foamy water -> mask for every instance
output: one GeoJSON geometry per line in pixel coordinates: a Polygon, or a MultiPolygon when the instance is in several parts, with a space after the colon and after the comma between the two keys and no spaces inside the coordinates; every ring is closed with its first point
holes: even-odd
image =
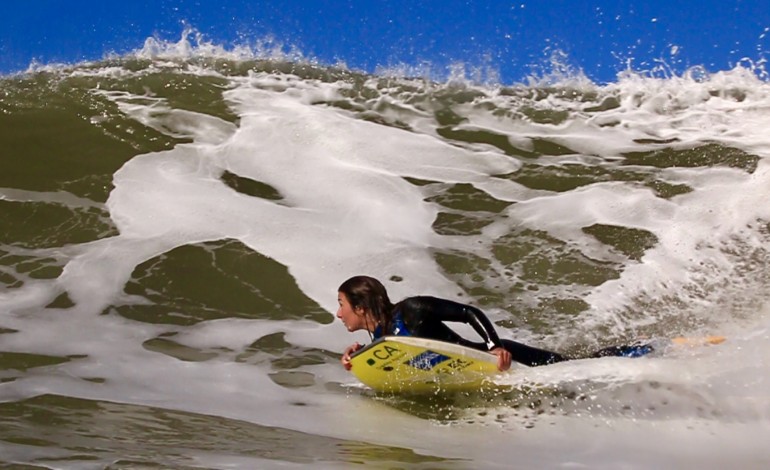
{"type": "MultiPolygon", "coordinates": [[[[603,87],[587,83],[541,88],[481,88],[455,81],[447,84],[340,73],[337,80],[259,69],[230,74],[195,58],[246,61],[252,52],[218,53],[215,48],[174,50],[152,42],[137,56],[147,67],[93,66],[58,71],[59,80],[82,79],[95,113],[84,117],[94,128],[140,147],[145,144],[132,128],[149,129],[171,143],[164,149],[131,155],[112,175],[105,202],[63,189],[40,191],[24,187],[0,188],[0,202],[40,204],[100,214],[114,230],[83,242],[33,242],[32,238],[4,241],[2,272],[23,285],[6,281],[0,293],[0,351],[60,358],[60,363],[3,367],[0,400],[9,405],[48,395],[221,418],[245,433],[254,425],[301,433],[288,438],[288,454],[272,459],[268,452],[195,447],[207,430],[186,436],[184,449],[170,437],[166,446],[181,456],[164,464],[246,468],[308,464],[286,456],[330,439],[372,445],[367,458],[353,452],[351,461],[372,459],[387,466],[530,467],[636,468],[685,466],[763,468],[770,462],[764,443],[770,421],[768,316],[768,232],[770,87],[740,67],[702,80],[675,77],[663,80],[629,76],[603,87]],[[359,272],[382,278],[395,300],[414,293],[442,296],[482,305],[504,336],[553,348],[582,350],[644,336],[725,334],[729,340],[718,346],[673,350],[662,356],[636,360],[612,358],[568,362],[499,377],[506,393],[445,404],[372,396],[338,365],[337,354],[352,341],[369,341],[365,334],[350,334],[332,320],[338,284],[359,272]],[[186,321],[185,297],[173,299],[174,286],[201,285],[219,298],[218,286],[205,280],[222,274],[230,284],[220,298],[234,297],[236,286],[275,305],[259,314],[205,304],[205,321],[186,321]],[[250,250],[267,257],[254,267],[258,282],[224,266],[221,240],[231,240],[244,260],[250,250]],[[181,82],[216,91],[227,112],[204,112],[205,105],[184,103],[181,82]],[[191,246],[213,260],[203,277],[173,252],[191,246]],[[270,187],[276,197],[255,196],[226,183],[224,174],[270,187]],[[22,265],[30,259],[62,268],[57,275],[33,276],[22,265]],[[309,313],[289,302],[302,295],[327,313],[309,313]],[[377,457],[377,445],[409,451],[377,457]],[[164,80],[175,83],[177,95],[163,91],[164,80]],[[614,240],[606,227],[629,229],[614,240]],[[416,456],[445,458],[433,464],[416,456]]],[[[7,462],[55,462],[54,468],[99,466],[120,459],[120,447],[101,454],[81,434],[66,427],[40,441],[5,437],[0,446],[7,462]]],[[[318,467],[344,465],[346,453],[325,454],[318,449],[318,467]]],[[[4,417],[15,433],[35,426],[9,412],[4,417]]],[[[257,442],[279,431],[257,431],[257,442]]],[[[123,427],[118,419],[107,435],[123,427]]]]}

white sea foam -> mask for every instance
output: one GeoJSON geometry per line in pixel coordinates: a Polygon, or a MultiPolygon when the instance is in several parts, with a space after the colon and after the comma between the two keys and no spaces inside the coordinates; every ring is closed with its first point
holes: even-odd
{"type": "MultiPolygon", "coordinates": [[[[630,324],[621,314],[639,295],[654,298],[680,294],[694,284],[716,285],[727,282],[736,269],[728,250],[737,241],[760,251],[765,245],[756,220],[770,220],[767,203],[770,174],[766,161],[770,144],[766,135],[769,88],[739,69],[701,81],[628,78],[597,91],[617,96],[621,106],[598,114],[583,111],[584,104],[552,98],[547,107],[569,109],[569,117],[559,125],[538,124],[524,119],[497,119],[470,106],[456,108],[468,120],[462,128],[503,133],[520,149],[533,149],[535,139],[549,139],[573,150],[576,154],[551,158],[551,162],[620,157],[625,152],[658,150],[663,144],[635,142],[641,139],[679,139],[664,146],[683,149],[716,141],[762,157],[755,172],[724,168],[669,168],[662,172],[668,181],[689,184],[694,191],[664,200],[640,184],[596,183],[563,194],[531,189],[491,176],[519,171],[522,163],[492,148],[459,148],[439,139],[425,114],[403,102],[400,115],[415,132],[364,122],[348,111],[312,104],[340,97],[340,85],[258,73],[233,79],[224,98],[239,118],[237,125],[187,110],[172,109],[163,99],[110,92],[105,94],[129,117],[168,136],[192,139],[169,150],[133,157],[114,176],[114,187],[106,206],[121,235],[60,250],[69,260],[60,278],[0,292],[5,327],[20,330],[2,337],[4,351],[86,356],[52,368],[39,368],[14,381],[0,385],[0,400],[12,400],[48,393],[185,410],[343,438],[398,445],[501,467],[510,462],[511,445],[533,463],[555,447],[564,452],[547,454],[547,464],[600,466],[623,461],[623,452],[655,445],[656,451],[641,458],[652,465],[667,461],[682,442],[695,443],[700,453],[689,461],[720,457],[715,441],[730,443],[728,456],[739,457],[765,436],[770,416],[767,393],[767,309],[743,320],[724,315],[719,326],[732,335],[727,344],[662,359],[606,359],[559,364],[506,378],[508,385],[569,387],[572,383],[591,391],[589,405],[574,404],[575,415],[554,419],[558,426],[525,430],[479,418],[483,425],[441,426],[399,412],[380,402],[328,390],[327,385],[353,381],[337,364],[303,365],[296,370],[315,377],[307,388],[286,388],[272,381],[269,361],[247,364],[221,359],[190,363],[148,350],[143,344],[167,332],[181,346],[239,351],[261,337],[281,332],[292,345],[334,351],[355,340],[337,324],[323,325],[308,321],[217,320],[186,328],[139,323],[101,312],[125,299],[124,286],[137,266],[176,247],[211,240],[234,239],[288,267],[303,292],[331,312],[335,309],[336,286],[350,274],[368,273],[386,280],[398,275],[404,282],[387,282],[394,298],[420,293],[457,297],[458,286],[445,276],[432,257],[433,248],[457,248],[487,256],[494,238],[519,225],[547,232],[598,259],[614,257],[580,229],[597,223],[648,230],[660,241],[638,261],[628,263],[620,278],[591,290],[579,333],[588,336],[601,327],[633,329],[638,323],[665,319],[665,312],[652,312],[630,324]],[[439,209],[424,200],[428,190],[405,181],[404,176],[446,183],[467,183],[511,203],[505,220],[498,220],[472,240],[437,235],[431,226],[439,209]],[[224,170],[273,186],[284,198],[279,202],[238,194],[219,179],[224,170]],[[646,408],[665,399],[670,408],[635,419],[593,409],[630,402],[646,408]],[[65,290],[76,305],[68,309],[41,309],[65,290]],[[577,440],[562,437],[571,432],[595,436],[590,452],[577,440]],[[702,405],[721,411],[722,417],[700,417],[692,408],[702,405]],[[673,389],[634,391],[637,383],[663,383],[673,389]],[[415,429],[423,438],[418,444],[406,429],[415,429]],[[741,93],[744,99],[731,99],[729,89],[741,93]]],[[[76,206],[83,201],[60,194],[31,195],[3,190],[3,197],[18,200],[44,199],[76,206]]],[[[490,101],[512,99],[486,90],[490,101]]],[[[164,54],[149,45],[150,58],[164,54]]]]}
{"type": "MultiPolygon", "coordinates": [[[[724,168],[669,168],[661,173],[668,181],[690,185],[695,191],[666,200],[660,199],[649,189],[617,182],[598,183],[565,193],[507,193],[507,188],[479,185],[499,199],[519,202],[509,208],[510,221],[497,222],[485,232],[491,235],[502,233],[517,225],[542,230],[581,249],[588,256],[601,259],[609,255],[582,228],[596,223],[642,229],[655,235],[660,242],[639,263],[627,266],[620,279],[608,282],[593,290],[587,298],[597,322],[587,321],[583,324],[589,331],[606,322],[624,328],[629,327],[612,316],[642,295],[652,298],[669,295],[692,287],[702,266],[709,265],[715,272],[708,275],[713,283],[733,278],[732,261],[723,254],[734,243],[759,243],[751,232],[758,227],[756,220],[767,220],[768,173],[765,160],[761,160],[755,172],[724,168]]],[[[525,119],[498,119],[489,113],[476,111],[472,104],[456,107],[469,120],[457,127],[470,130],[488,130],[509,136],[510,143],[529,151],[528,140],[541,138],[558,143],[583,155],[600,155],[606,159],[629,152],[655,151],[662,148],[687,149],[711,143],[718,143],[762,157],[768,156],[768,141],[764,130],[768,125],[767,111],[770,88],[749,70],[738,68],[732,71],[715,74],[706,80],[695,80],[689,76],[657,79],[630,74],[618,82],[602,87],[588,87],[587,91],[618,98],[620,106],[598,113],[585,113],[583,109],[596,105],[551,95],[539,105],[546,109],[568,110],[571,117],[559,124],[538,124],[525,119]]],[[[489,99],[503,106],[521,102],[523,98],[505,95],[489,99]]],[[[544,157],[556,165],[566,158],[544,157]]],[[[647,320],[654,321],[657,315],[651,311],[647,320]]]]}

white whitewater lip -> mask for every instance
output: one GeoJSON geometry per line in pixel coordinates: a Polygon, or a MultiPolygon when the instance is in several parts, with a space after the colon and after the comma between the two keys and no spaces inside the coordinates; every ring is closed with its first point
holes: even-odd
{"type": "MultiPolygon", "coordinates": [[[[575,227],[596,222],[642,228],[654,232],[662,242],[639,262],[626,268],[621,278],[594,290],[588,299],[595,309],[584,316],[578,333],[588,335],[616,319],[618,329],[638,327],[612,315],[639,291],[669,293],[692,278],[690,269],[706,258],[721,268],[730,262],[699,242],[715,242],[738,233],[762,249],[763,242],[746,223],[767,214],[768,169],[763,159],[754,175],[735,169],[667,169],[666,179],[691,185],[694,192],[663,201],[636,184],[598,183],[567,194],[532,191],[509,181],[489,176],[517,171],[522,163],[491,148],[456,148],[432,135],[423,116],[413,116],[416,133],[360,121],[352,113],[311,103],[338,97],[338,85],[263,74],[234,79],[225,98],[241,119],[237,126],[214,117],[171,108],[165,101],[121,93],[106,94],[128,116],[168,135],[193,139],[170,150],[133,157],[114,175],[115,188],[106,204],[121,235],[60,250],[71,258],[59,280],[30,283],[17,290],[0,294],[4,309],[3,327],[19,329],[17,333],[0,335],[4,351],[89,355],[58,366],[34,370],[14,382],[0,384],[0,399],[13,400],[48,393],[180,409],[341,437],[389,443],[501,464],[510,463],[511,445],[532,448],[520,461],[553,454],[553,444],[585,459],[559,463],[607,462],[562,432],[591,433],[595,450],[620,455],[624,450],[658,446],[643,456],[656,463],[678,453],[681,442],[695,442],[703,458],[716,456],[729,443],[733,458],[764,437],[768,347],[764,337],[748,338],[747,329],[756,334],[770,313],[761,309],[752,320],[736,321],[732,333],[737,345],[709,351],[699,358],[631,362],[608,359],[562,364],[529,370],[509,383],[518,387],[603,382],[594,404],[613,400],[613,388],[653,380],[675,384],[713,400],[729,414],[712,420],[655,416],[640,423],[598,415],[558,418],[558,431],[503,429],[486,420],[485,426],[438,426],[396,411],[384,404],[323,389],[326,384],[344,383],[347,375],[335,362],[299,368],[317,378],[318,384],[306,390],[288,390],[270,381],[268,364],[187,363],[143,349],[142,343],[170,331],[178,343],[192,347],[242,349],[256,338],[281,332],[292,345],[336,351],[355,340],[340,325],[227,319],[186,328],[143,324],[111,314],[100,316],[104,308],[125,299],[124,287],[136,266],[176,247],[231,237],[287,266],[303,292],[333,312],[337,285],[349,275],[365,272],[386,279],[394,299],[420,292],[457,298],[458,288],[436,264],[430,250],[455,248],[488,257],[490,241],[511,228],[526,225],[572,243],[588,254],[601,250],[575,227]],[[509,219],[497,222],[472,239],[438,235],[430,228],[439,209],[425,201],[425,191],[403,180],[407,176],[447,184],[468,183],[513,204],[507,212],[509,219]],[[224,170],[271,185],[285,197],[281,204],[237,193],[219,180],[224,170]],[[41,309],[64,289],[77,305],[71,309],[41,309]],[[428,436],[420,444],[404,433],[405,423],[428,436]],[[746,410],[758,412],[759,420],[746,420],[746,410]],[[82,380],[94,377],[107,379],[102,385],[82,380]],[[340,418],[344,423],[332,428],[327,423],[340,418]],[[446,442],[473,444],[447,448],[446,442]],[[387,281],[395,274],[404,282],[387,281]]],[[[519,120],[494,120],[471,104],[465,111],[469,127],[515,134],[516,146],[534,138],[555,138],[587,155],[618,154],[630,149],[657,149],[658,144],[634,144],[634,138],[680,136],[683,146],[717,140],[766,157],[766,99],[760,96],[743,103],[721,99],[685,107],[681,115],[659,114],[661,98],[650,97],[648,107],[634,104],[634,95],[643,85],[619,83],[628,88],[621,107],[604,115],[622,123],[608,132],[579,116],[560,126],[537,125],[519,120]],[[719,120],[716,136],[709,125],[719,120]]],[[[647,84],[647,93],[703,101],[702,93],[686,93],[690,85],[669,84],[669,92],[647,84]]],[[[64,194],[43,194],[40,198],[72,205],[83,203],[64,194]]],[[[5,198],[33,200],[34,195],[5,191],[5,198]]],[[[766,84],[753,87],[757,95],[768,92],[766,84]]]]}

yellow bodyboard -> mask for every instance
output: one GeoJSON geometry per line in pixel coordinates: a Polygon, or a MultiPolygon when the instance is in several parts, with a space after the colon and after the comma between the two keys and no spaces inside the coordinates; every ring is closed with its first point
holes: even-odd
{"type": "Polygon", "coordinates": [[[351,357],[351,372],[364,384],[379,392],[415,394],[477,390],[501,371],[497,370],[497,357],[493,354],[451,343],[422,338],[399,336],[386,336],[358,351],[351,357]]]}

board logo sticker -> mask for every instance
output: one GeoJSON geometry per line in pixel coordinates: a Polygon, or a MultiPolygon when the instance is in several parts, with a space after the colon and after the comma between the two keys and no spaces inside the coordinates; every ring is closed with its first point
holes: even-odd
{"type": "MultiPolygon", "coordinates": [[[[368,358],[366,362],[368,366],[374,366],[377,364],[377,360],[382,361],[387,361],[392,358],[393,355],[399,356],[404,354],[399,349],[389,345],[385,345],[384,347],[376,349],[371,352],[372,357],[368,358]]],[[[392,359],[397,359],[397,357],[392,359]]]]}
{"type": "Polygon", "coordinates": [[[405,364],[409,365],[418,369],[429,371],[439,364],[450,359],[449,357],[439,353],[428,350],[405,362],[405,364]]]}

